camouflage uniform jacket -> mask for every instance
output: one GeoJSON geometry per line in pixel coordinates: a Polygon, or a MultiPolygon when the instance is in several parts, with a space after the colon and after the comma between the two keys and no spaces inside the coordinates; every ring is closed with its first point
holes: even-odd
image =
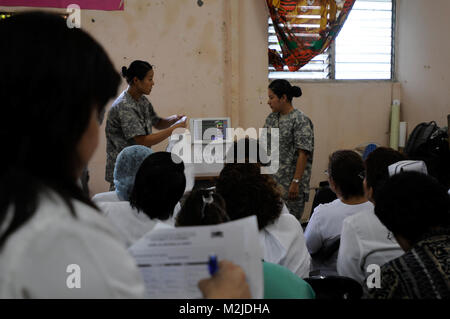
{"type": "Polygon", "coordinates": [[[278,172],[273,175],[274,179],[284,188],[283,197],[287,198],[290,185],[294,176],[298,159],[299,149],[309,152],[308,161],[302,176],[299,189],[299,194],[304,193],[306,198],[308,198],[314,148],[314,140],[313,123],[305,114],[295,109],[288,114],[284,116],[279,113],[272,113],[267,117],[264,128],[279,128],[279,156],[280,164],[278,172]]]}
{"type": "Polygon", "coordinates": [[[105,178],[109,183],[113,183],[113,175],[116,158],[123,148],[136,144],[134,137],[152,134],[152,126],[156,125],[161,119],[155,112],[152,105],[145,96],[141,96],[140,101],[135,101],[125,90],[116,100],[113,104],[108,114],[105,132],[106,130],[107,145],[106,149],[107,153],[107,158],[105,178]]]}

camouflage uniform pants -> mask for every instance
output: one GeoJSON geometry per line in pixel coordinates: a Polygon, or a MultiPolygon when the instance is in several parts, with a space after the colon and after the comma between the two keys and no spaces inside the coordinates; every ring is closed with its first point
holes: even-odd
{"type": "Polygon", "coordinates": [[[293,215],[300,221],[304,210],[305,204],[305,195],[304,193],[300,193],[298,199],[294,200],[290,200],[286,198],[283,198],[284,201],[290,213],[293,215]]]}

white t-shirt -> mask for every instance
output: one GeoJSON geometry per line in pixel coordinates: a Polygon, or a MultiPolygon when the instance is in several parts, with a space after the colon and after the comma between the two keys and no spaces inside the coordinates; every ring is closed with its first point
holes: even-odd
{"type": "Polygon", "coordinates": [[[111,191],[109,192],[99,193],[95,195],[92,197],[92,201],[97,204],[101,202],[116,202],[121,201],[115,191],[111,191]]]}
{"type": "Polygon", "coordinates": [[[145,297],[145,290],[141,276],[133,258],[129,254],[112,225],[97,211],[81,202],[72,201],[77,217],[72,216],[66,204],[55,193],[51,192],[40,196],[38,208],[33,217],[9,237],[0,253],[0,298],[138,298],[145,297]],[[77,278],[79,278],[80,288],[69,288],[77,285],[77,278]]]}
{"type": "Polygon", "coordinates": [[[345,219],[343,223],[340,246],[337,263],[337,268],[339,275],[345,276],[353,278],[362,283],[370,273],[367,273],[367,267],[372,264],[381,266],[387,262],[404,254],[404,252],[398,244],[393,236],[388,230],[379,220],[375,214],[373,209],[367,209],[367,210],[356,214],[345,219]]]}
{"type": "MultiPolygon", "coordinates": [[[[322,204],[316,207],[313,213],[305,231],[306,245],[310,254],[312,255],[318,252],[321,248],[330,246],[341,234],[342,226],[344,219],[364,210],[373,209],[373,204],[368,201],[364,203],[355,205],[350,205],[343,203],[339,198],[330,203],[322,204]]],[[[317,270],[321,270],[321,273],[337,275],[336,264],[338,251],[336,249],[336,253],[331,256],[327,261],[319,261],[312,258],[312,271],[317,270]]]]}
{"type": "Polygon", "coordinates": [[[133,209],[128,201],[121,201],[117,202],[101,202],[97,203],[98,206],[115,227],[116,227],[127,247],[131,246],[133,244],[148,232],[152,230],[156,225],[158,223],[163,223],[169,225],[173,228],[174,224],[173,217],[163,221],[156,219],[151,219],[144,212],[139,212],[135,209],[133,209]]]}
{"type": "Polygon", "coordinates": [[[309,277],[310,261],[310,256],[306,247],[303,230],[298,220],[292,215],[288,211],[285,205],[284,205],[282,213],[275,223],[267,226],[259,232],[260,240],[264,253],[264,259],[265,261],[281,265],[289,269],[300,277],[305,278],[309,277]]]}

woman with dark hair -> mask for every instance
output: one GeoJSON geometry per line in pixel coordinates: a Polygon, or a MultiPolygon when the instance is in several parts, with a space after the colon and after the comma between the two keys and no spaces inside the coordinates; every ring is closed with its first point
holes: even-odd
{"type": "MultiPolygon", "coordinates": [[[[0,100],[8,114],[3,114],[7,119],[0,127],[0,135],[9,154],[0,158],[1,169],[0,178],[0,298],[105,298],[144,297],[145,290],[140,273],[112,225],[107,222],[77,184],[78,178],[97,147],[99,126],[98,117],[108,100],[116,94],[120,79],[105,51],[93,38],[79,28],[70,29],[63,18],[52,14],[31,12],[15,15],[0,22],[0,68],[2,72],[0,79],[0,100]]],[[[250,297],[242,269],[225,262],[219,270],[217,275],[200,283],[205,297],[232,298],[236,296],[250,297]]]]}
{"type": "Polygon", "coordinates": [[[132,207],[145,214],[148,218],[161,220],[173,225],[173,221],[169,221],[173,214],[175,207],[183,195],[186,187],[186,179],[184,171],[184,164],[180,158],[174,159],[177,156],[168,152],[158,152],[152,154],[145,159],[138,170],[132,191],[130,197],[130,203],[132,207]]]}
{"type": "Polygon", "coordinates": [[[274,81],[269,85],[268,94],[269,98],[268,103],[273,112],[267,117],[264,127],[269,129],[269,135],[271,127],[279,129],[279,169],[273,176],[277,183],[282,186],[282,197],[290,211],[299,221],[300,220],[304,209],[304,205],[309,197],[309,184],[311,175],[314,147],[314,140],[313,123],[304,113],[293,107],[292,103],[293,97],[300,97],[302,93],[301,89],[296,86],[292,86],[288,81],[279,79],[274,81]]]}
{"type": "MultiPolygon", "coordinates": [[[[200,189],[192,191],[186,200],[176,220],[176,227],[211,225],[215,225],[227,222],[230,220],[226,212],[226,205],[222,196],[215,192],[214,188],[208,189],[200,189]]],[[[302,279],[284,266],[264,261],[263,266],[264,290],[264,299],[315,299],[315,294],[311,287],[302,279]]]]}
{"type": "Polygon", "coordinates": [[[173,115],[167,118],[162,118],[158,116],[150,102],[145,96],[150,94],[154,85],[154,70],[152,65],[145,61],[136,60],[132,62],[128,68],[122,67],[122,75],[130,86],[119,96],[113,104],[108,114],[106,125],[107,151],[106,173],[105,177],[106,181],[110,183],[110,190],[114,190],[114,184],[113,173],[116,159],[121,150],[127,146],[138,144],[149,147],[158,144],[170,136],[175,129],[179,128],[186,127],[186,117],[183,115],[173,115]],[[156,133],[152,133],[152,126],[161,131],[156,133]]]}
{"type": "MultiPolygon", "coordinates": [[[[402,251],[395,239],[385,226],[380,222],[374,212],[374,208],[371,207],[356,214],[351,215],[345,219],[342,226],[340,244],[337,261],[337,270],[340,275],[353,278],[362,284],[369,273],[367,271],[369,264],[381,265],[401,255],[402,251]]],[[[374,195],[381,189],[389,177],[389,166],[398,162],[406,159],[405,155],[390,148],[383,147],[379,147],[369,154],[365,162],[365,171],[360,172],[363,178],[364,176],[363,185],[366,196],[372,203],[376,205],[374,195]]]]}
{"type": "Polygon", "coordinates": [[[115,173],[122,170],[131,174],[128,179],[126,173],[119,182],[115,177],[116,190],[121,201],[109,202],[98,202],[99,207],[116,228],[129,248],[132,245],[147,233],[158,227],[173,228],[174,222],[172,216],[174,212],[180,209],[178,202],[184,193],[186,182],[183,162],[179,159],[179,165],[173,161],[170,153],[162,152],[154,153],[149,149],[140,145],[136,145],[125,148],[119,155],[117,160],[115,173]],[[125,165],[120,170],[117,165],[125,165]]]}
{"type": "Polygon", "coordinates": [[[411,171],[405,171],[390,178],[375,194],[375,214],[379,219],[395,237],[405,253],[399,257],[388,262],[381,267],[380,280],[380,286],[372,289],[365,289],[365,298],[388,299],[450,299],[450,284],[449,280],[450,272],[449,262],[450,256],[450,199],[446,188],[435,179],[422,173],[411,171]]]}
{"type": "Polygon", "coordinates": [[[0,283],[0,298],[50,298],[137,297],[143,295],[144,289],[138,270],[112,227],[106,222],[95,206],[83,193],[77,184],[77,179],[96,149],[98,141],[98,117],[108,100],[116,94],[120,78],[102,47],[86,33],[79,29],[68,29],[65,20],[58,16],[41,13],[28,13],[16,15],[0,22],[0,49],[2,53],[0,85],[0,99],[9,113],[8,118],[1,126],[1,136],[10,153],[0,159],[4,169],[0,177],[2,200],[0,206],[0,283]],[[80,280],[69,281],[70,269],[81,269],[80,280]],[[21,94],[14,93],[21,86],[21,94]]]}
{"type": "Polygon", "coordinates": [[[226,212],[225,203],[224,199],[212,189],[198,189],[192,191],[186,199],[176,218],[175,227],[186,226],[213,225],[228,222],[230,219],[226,212]]]}
{"type": "Polygon", "coordinates": [[[228,214],[231,220],[235,220],[249,216],[256,215],[260,232],[260,241],[263,248],[265,261],[285,266],[301,278],[308,277],[310,265],[310,257],[306,247],[303,231],[298,220],[288,212],[284,205],[277,185],[270,175],[261,175],[261,165],[257,163],[247,163],[240,164],[226,164],[221,172],[216,185],[217,192],[225,199],[228,214]]]}
{"type": "Polygon", "coordinates": [[[326,275],[337,275],[336,264],[342,226],[344,219],[357,213],[369,209],[373,209],[373,205],[369,202],[365,196],[363,185],[363,179],[360,175],[364,168],[364,164],[360,155],[353,151],[349,150],[339,150],[330,155],[327,172],[331,190],[337,195],[337,199],[329,203],[320,205],[316,207],[305,231],[306,245],[312,257],[312,264],[311,271],[316,271],[326,275]]]}

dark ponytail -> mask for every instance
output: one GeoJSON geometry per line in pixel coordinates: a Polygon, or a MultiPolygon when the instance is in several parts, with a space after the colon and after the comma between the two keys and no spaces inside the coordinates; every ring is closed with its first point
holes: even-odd
{"type": "Polygon", "coordinates": [[[121,72],[122,77],[126,78],[127,76],[127,67],[123,66],[121,72]]]}
{"type": "Polygon", "coordinates": [[[153,69],[153,67],[149,62],[137,60],[132,62],[128,68],[127,69],[124,65],[121,70],[122,75],[126,80],[128,84],[132,84],[134,78],[137,77],[140,81],[141,79],[142,81],[149,71],[153,69]]]}
{"type": "Polygon", "coordinates": [[[198,189],[192,191],[185,201],[183,206],[177,216],[175,224],[176,227],[188,226],[213,225],[223,223],[229,221],[230,219],[226,212],[225,200],[213,190],[205,189],[198,189]]]}
{"type": "Polygon", "coordinates": [[[272,91],[278,98],[282,98],[283,95],[287,95],[286,96],[289,102],[292,102],[294,96],[295,97],[301,97],[302,95],[302,91],[300,87],[296,86],[292,86],[287,80],[282,79],[278,79],[270,83],[269,87],[272,91]]]}

